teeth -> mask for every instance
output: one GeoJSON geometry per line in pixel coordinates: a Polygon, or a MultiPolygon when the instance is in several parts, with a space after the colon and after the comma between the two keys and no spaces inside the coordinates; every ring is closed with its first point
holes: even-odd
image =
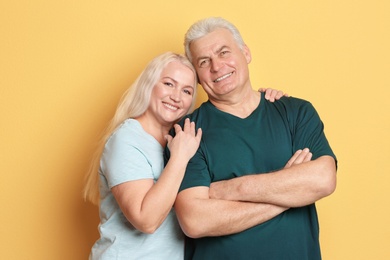
{"type": "Polygon", "coordinates": [[[170,105],[171,104],[165,103],[163,104],[170,109],[174,110],[178,110],[178,107],[170,105]]]}
{"type": "Polygon", "coordinates": [[[216,79],[214,82],[218,82],[232,75],[232,73],[228,73],[230,74],[227,74],[221,77],[216,79]]]}

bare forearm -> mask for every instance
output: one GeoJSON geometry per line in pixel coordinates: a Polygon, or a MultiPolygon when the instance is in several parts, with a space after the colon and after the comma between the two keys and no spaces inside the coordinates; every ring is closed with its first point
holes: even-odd
{"type": "Polygon", "coordinates": [[[336,184],[336,172],[334,160],[328,156],[324,156],[314,161],[308,162],[275,172],[266,174],[249,175],[218,183],[211,184],[210,193],[211,198],[268,203],[288,207],[298,207],[310,204],[324,197],[329,195],[334,191],[336,184]]]}
{"type": "Polygon", "coordinates": [[[182,179],[184,175],[185,165],[180,166],[176,166],[176,169],[172,170],[171,169],[174,165],[171,167],[168,165],[163,172],[158,180],[149,191],[146,195],[143,201],[143,207],[145,208],[147,204],[149,204],[150,212],[153,213],[164,211],[167,210],[168,212],[173,205],[176,198],[177,193],[182,179]]]}
{"type": "Polygon", "coordinates": [[[160,176],[159,180],[155,183],[150,179],[129,182],[113,187],[112,191],[126,218],[139,230],[146,233],[153,233],[163,222],[171,210],[176,198],[177,193],[186,167],[186,162],[182,160],[171,160],[160,176]]]}
{"type": "Polygon", "coordinates": [[[288,208],[273,205],[260,203],[244,202],[222,200],[204,199],[183,199],[178,198],[175,207],[181,226],[186,235],[195,238],[207,236],[219,236],[237,233],[267,221],[278,215],[288,208]]]}
{"type": "Polygon", "coordinates": [[[177,193],[179,189],[181,181],[182,181],[187,163],[179,160],[170,160],[160,176],[158,180],[150,189],[146,194],[142,202],[140,210],[140,219],[147,223],[151,223],[153,225],[153,229],[157,229],[162,223],[165,219],[171,210],[175,201],[177,193]]]}

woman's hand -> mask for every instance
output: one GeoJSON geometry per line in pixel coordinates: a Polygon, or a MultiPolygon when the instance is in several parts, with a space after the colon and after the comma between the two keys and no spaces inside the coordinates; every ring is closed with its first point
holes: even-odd
{"type": "Polygon", "coordinates": [[[168,135],[166,137],[168,144],[167,144],[171,154],[171,157],[181,156],[183,160],[190,160],[197,150],[199,146],[202,135],[202,131],[200,128],[196,131],[194,122],[192,122],[187,118],[184,123],[183,129],[177,124],[173,125],[176,133],[175,137],[168,135]]]}
{"type": "Polygon", "coordinates": [[[269,102],[274,102],[275,100],[279,100],[280,98],[284,96],[286,97],[290,96],[286,93],[283,93],[283,91],[270,88],[259,88],[258,91],[261,92],[265,92],[265,99],[271,101],[269,102]]]}

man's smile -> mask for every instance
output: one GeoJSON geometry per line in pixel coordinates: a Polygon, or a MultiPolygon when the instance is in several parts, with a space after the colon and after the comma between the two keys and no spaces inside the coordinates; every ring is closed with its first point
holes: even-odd
{"type": "Polygon", "coordinates": [[[232,71],[231,73],[223,75],[223,76],[218,78],[213,81],[215,83],[220,82],[220,81],[229,77],[233,74],[232,71]]]}

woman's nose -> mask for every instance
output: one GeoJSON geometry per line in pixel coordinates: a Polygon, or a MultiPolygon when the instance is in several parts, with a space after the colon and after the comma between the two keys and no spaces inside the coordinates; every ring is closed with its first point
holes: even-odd
{"type": "Polygon", "coordinates": [[[178,102],[180,101],[180,90],[179,90],[175,88],[175,89],[172,90],[170,97],[173,101],[178,102]]]}

